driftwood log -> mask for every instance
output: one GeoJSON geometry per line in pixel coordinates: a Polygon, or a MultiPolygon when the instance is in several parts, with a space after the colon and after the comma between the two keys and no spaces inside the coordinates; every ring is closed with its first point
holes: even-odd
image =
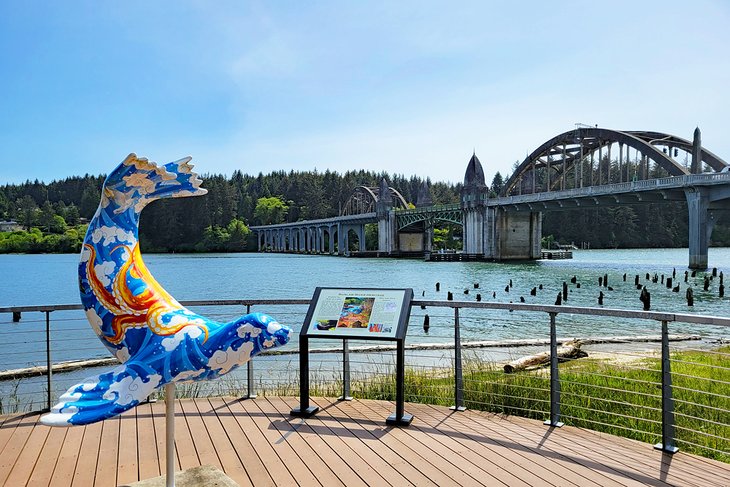
{"type": "MultiPolygon", "coordinates": [[[[551,359],[550,352],[543,352],[534,355],[523,357],[506,364],[503,368],[505,373],[512,373],[549,364],[551,359]]],[[[557,350],[558,360],[563,362],[572,359],[584,358],[588,356],[587,352],[580,349],[582,342],[578,340],[573,340],[563,343],[557,350]]]]}

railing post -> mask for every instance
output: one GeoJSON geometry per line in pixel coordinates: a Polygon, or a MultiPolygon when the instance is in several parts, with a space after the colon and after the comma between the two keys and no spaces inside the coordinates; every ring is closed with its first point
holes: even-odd
{"type": "Polygon", "coordinates": [[[50,412],[53,404],[52,371],[51,348],[50,321],[50,311],[45,311],[46,319],[46,325],[45,329],[46,335],[46,348],[47,370],[47,407],[50,412]]]}
{"type": "Polygon", "coordinates": [[[349,348],[349,339],[343,339],[343,391],[342,396],[337,399],[340,400],[350,401],[354,398],[351,397],[350,380],[350,371],[349,348]]]}
{"type": "Polygon", "coordinates": [[[556,317],[557,313],[551,311],[550,316],[550,419],[544,422],[544,424],[553,427],[562,427],[564,423],[560,422],[560,385],[558,365],[556,324],[556,317]]]}
{"type": "Polygon", "coordinates": [[[670,454],[676,453],[679,449],[674,444],[674,406],[672,392],[671,370],[669,345],[668,322],[662,319],[661,365],[662,377],[662,442],[654,445],[654,448],[670,454]]]}
{"type": "MultiPolygon", "coordinates": [[[[246,399],[255,399],[257,396],[254,389],[254,375],[253,360],[249,360],[247,363],[247,392],[246,399]]],[[[246,307],[246,313],[249,314],[251,309],[251,305],[249,303],[246,307]]]]}
{"type": "Polygon", "coordinates": [[[459,320],[459,308],[454,308],[454,313],[455,324],[454,333],[455,347],[454,351],[455,385],[455,405],[449,408],[456,411],[463,411],[466,409],[463,404],[463,376],[461,352],[460,327],[459,320]]]}

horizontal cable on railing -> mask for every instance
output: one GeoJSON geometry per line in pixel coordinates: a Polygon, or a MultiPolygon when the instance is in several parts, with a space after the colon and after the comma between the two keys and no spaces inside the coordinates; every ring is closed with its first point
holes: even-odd
{"type": "Polygon", "coordinates": [[[705,395],[709,395],[714,397],[723,398],[728,398],[728,396],[726,395],[715,393],[708,391],[702,390],[698,390],[689,388],[676,385],[672,385],[673,389],[677,389],[689,392],[705,395]]]}
{"type": "Polygon", "coordinates": [[[706,404],[702,404],[681,399],[675,397],[674,400],[675,403],[680,403],[695,407],[712,410],[717,412],[728,413],[730,414],[730,410],[713,406],[708,405],[706,404]]]}
{"type": "Polygon", "coordinates": [[[730,371],[730,367],[726,367],[714,365],[703,363],[692,362],[688,361],[684,361],[676,359],[670,359],[671,363],[694,365],[704,367],[721,370],[726,371],[730,371]]]}
{"type": "Polygon", "coordinates": [[[687,374],[683,374],[672,371],[672,377],[680,377],[689,379],[700,380],[719,384],[726,385],[730,385],[730,381],[725,381],[717,379],[706,377],[689,375],[687,374]]]}
{"type": "Polygon", "coordinates": [[[604,422],[586,418],[569,415],[570,414],[561,413],[561,419],[571,419],[577,422],[582,422],[594,424],[602,426],[608,428],[614,428],[636,433],[644,434],[658,438],[661,437],[661,434],[650,431],[637,429],[619,425],[618,424],[604,423],[604,422]]]}
{"type": "MultiPolygon", "coordinates": [[[[674,415],[697,421],[700,421],[718,426],[726,428],[730,427],[730,423],[723,423],[711,420],[706,418],[702,418],[687,414],[682,413],[675,410],[674,415]]],[[[727,440],[730,441],[730,439],[727,440]]]]}
{"type": "MultiPolygon", "coordinates": [[[[562,409],[563,408],[569,409],[573,408],[598,413],[605,415],[614,417],[618,417],[635,421],[639,421],[651,423],[661,425],[661,421],[652,419],[626,415],[624,414],[607,411],[600,410],[576,404],[569,403],[565,403],[561,404],[562,409]]],[[[591,398],[592,400],[596,400],[598,398],[591,398]]]]}
{"type": "MultiPolygon", "coordinates": [[[[637,379],[626,377],[619,376],[615,375],[602,374],[594,372],[587,372],[580,369],[580,375],[587,375],[604,378],[611,379],[622,380],[622,381],[638,383],[659,386],[661,385],[661,382],[657,382],[649,381],[642,379],[637,379]]],[[[654,373],[660,374],[662,372],[659,370],[650,370],[654,373]]]]}
{"type": "Polygon", "coordinates": [[[728,439],[723,437],[718,436],[713,434],[685,427],[675,424],[675,429],[686,431],[697,435],[701,435],[710,438],[712,438],[723,441],[728,441],[728,439]]]}
{"type": "MultiPolygon", "coordinates": [[[[605,386],[568,380],[561,378],[560,380],[561,384],[566,384],[577,385],[615,392],[627,393],[634,394],[650,398],[657,399],[661,399],[661,394],[654,394],[624,389],[621,389],[605,386]]],[[[647,384],[654,384],[647,382],[641,382],[647,384]]],[[[617,379],[622,379],[619,377],[614,377],[617,379]]]]}
{"type": "Polygon", "coordinates": [[[697,352],[710,355],[717,355],[730,358],[730,353],[721,352],[714,350],[701,349],[693,348],[682,348],[683,353],[685,351],[697,352]]]}
{"type": "Polygon", "coordinates": [[[512,405],[501,404],[487,403],[470,399],[465,399],[465,403],[479,405],[490,406],[496,410],[509,410],[520,411],[529,413],[533,413],[536,415],[544,415],[549,412],[545,410],[538,410],[512,405]]]}
{"type": "Polygon", "coordinates": [[[550,391],[550,388],[539,388],[537,387],[520,385],[501,382],[487,381],[469,380],[464,377],[463,381],[465,385],[464,391],[467,392],[467,391],[483,393],[491,393],[491,391],[484,391],[472,389],[467,389],[466,386],[467,383],[472,383],[493,385],[500,386],[506,388],[511,388],[524,389],[534,391],[550,391]]]}
{"type": "MultiPolygon", "coordinates": [[[[516,396],[498,392],[494,391],[485,392],[479,391],[472,391],[475,393],[479,392],[480,395],[487,396],[494,396],[521,400],[527,402],[535,402],[550,403],[550,399],[536,398],[521,396],[516,396]]],[[[473,399],[464,399],[466,400],[479,402],[473,399]]]]}
{"type": "MultiPolygon", "coordinates": [[[[591,395],[590,400],[593,401],[597,401],[624,406],[628,406],[632,408],[636,407],[651,411],[661,412],[661,408],[657,407],[633,403],[598,397],[592,397],[591,395]]],[[[586,398],[585,394],[580,394],[567,391],[561,389],[561,395],[565,395],[569,396],[582,398],[586,398]]],[[[573,404],[562,403],[568,406],[573,406],[573,404]]]]}
{"type": "Polygon", "coordinates": [[[714,452],[719,454],[726,455],[730,455],[730,450],[720,450],[709,446],[696,443],[680,438],[675,438],[675,443],[684,444],[714,452]]]}

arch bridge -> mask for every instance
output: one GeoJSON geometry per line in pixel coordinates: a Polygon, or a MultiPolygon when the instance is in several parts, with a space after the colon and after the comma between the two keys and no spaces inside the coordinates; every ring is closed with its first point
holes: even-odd
{"type": "Polygon", "coordinates": [[[299,222],[250,228],[258,234],[260,250],[348,254],[350,235],[357,237],[359,250],[365,251],[365,224],[377,223],[378,255],[401,255],[405,253],[430,251],[434,225],[439,221],[463,225],[463,252],[472,258],[489,260],[538,259],[541,255],[542,211],[672,201],[686,201],[689,214],[689,267],[706,268],[708,246],[716,210],[730,209],[730,165],[702,146],[700,130],[696,129],[692,141],[671,134],[649,131],[623,131],[594,127],[579,127],[549,139],[538,147],[519,164],[498,195],[488,190],[480,160],[474,155],[468,163],[459,205],[432,205],[427,188],[420,191],[416,208],[410,208],[403,197],[383,180],[378,188],[357,187],[349,199],[341,216],[323,220],[299,222]]]}

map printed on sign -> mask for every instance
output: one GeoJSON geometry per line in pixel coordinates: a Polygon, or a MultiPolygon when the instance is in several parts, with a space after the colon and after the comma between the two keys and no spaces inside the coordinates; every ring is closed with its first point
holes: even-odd
{"type": "Polygon", "coordinates": [[[313,312],[307,324],[307,334],[311,336],[341,336],[357,338],[397,338],[401,314],[406,293],[404,289],[321,289],[313,312]]]}

